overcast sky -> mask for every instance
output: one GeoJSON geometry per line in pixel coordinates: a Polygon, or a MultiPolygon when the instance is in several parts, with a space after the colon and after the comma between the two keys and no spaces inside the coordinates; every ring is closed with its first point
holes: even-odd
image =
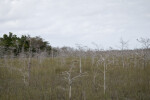
{"type": "Polygon", "coordinates": [[[75,44],[81,44],[93,48],[92,42],[97,43],[101,47],[105,49],[112,47],[117,48],[119,45],[120,38],[122,38],[126,41],[129,40],[129,48],[134,48],[140,46],[136,41],[137,38],[144,37],[150,38],[150,0],[0,0],[0,37],[5,33],[13,32],[19,36],[23,34],[29,34],[32,36],[40,36],[50,43],[53,46],[57,47],[68,46],[75,47],[75,44]]]}

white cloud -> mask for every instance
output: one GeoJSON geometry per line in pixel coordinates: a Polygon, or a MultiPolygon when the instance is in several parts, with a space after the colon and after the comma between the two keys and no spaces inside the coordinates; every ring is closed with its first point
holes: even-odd
{"type": "Polygon", "coordinates": [[[150,23],[150,6],[149,8],[150,0],[56,0],[0,0],[0,37],[4,33],[13,32],[17,34],[30,34],[33,36],[39,35],[49,41],[54,46],[65,46],[63,45],[71,46],[75,46],[75,43],[79,43],[84,45],[90,46],[92,42],[103,45],[104,48],[108,48],[110,46],[116,46],[122,36],[126,40],[131,40],[131,47],[137,46],[136,45],[135,39],[141,37],[150,37],[149,29],[150,23]]]}

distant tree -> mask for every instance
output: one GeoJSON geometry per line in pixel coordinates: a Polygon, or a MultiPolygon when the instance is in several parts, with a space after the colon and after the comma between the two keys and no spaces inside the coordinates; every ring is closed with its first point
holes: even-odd
{"type": "Polygon", "coordinates": [[[125,60],[124,51],[127,47],[128,49],[128,41],[124,41],[121,37],[120,42],[121,52],[122,64],[123,68],[125,65],[125,60]]]}
{"type": "Polygon", "coordinates": [[[9,32],[9,35],[5,34],[4,34],[2,38],[0,38],[0,46],[4,48],[5,52],[4,50],[4,54],[8,54],[9,51],[13,51],[16,55],[17,51],[17,43],[18,39],[16,35],[13,35],[13,33],[9,32]]]}
{"type": "Polygon", "coordinates": [[[15,35],[11,32],[9,32],[9,35],[5,34],[4,33],[3,37],[0,37],[0,47],[3,48],[3,53],[6,54],[10,54],[7,52],[13,52],[15,56],[16,54],[16,57],[19,53],[23,52],[27,52],[29,51],[29,47],[33,53],[36,52],[45,51],[45,50],[49,52],[51,51],[51,47],[48,42],[43,40],[42,38],[38,36],[34,37],[27,36],[25,35],[20,36],[22,37],[17,37],[17,35],[15,35]]]}
{"type": "Polygon", "coordinates": [[[138,42],[142,44],[142,55],[143,63],[144,67],[146,67],[148,63],[148,61],[150,58],[149,59],[150,55],[149,53],[150,49],[149,51],[150,47],[150,39],[148,38],[141,38],[136,40],[138,41],[138,42]]]}

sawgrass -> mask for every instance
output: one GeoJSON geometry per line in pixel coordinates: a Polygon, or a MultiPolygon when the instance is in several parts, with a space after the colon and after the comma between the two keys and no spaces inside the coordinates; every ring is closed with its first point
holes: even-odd
{"type": "MultiPolygon", "coordinates": [[[[40,63],[38,59],[34,58],[32,58],[31,63],[31,68],[30,85],[25,85],[22,74],[18,70],[14,70],[9,67],[11,67],[19,69],[26,68],[28,67],[28,59],[21,59],[17,58],[9,59],[3,60],[5,59],[0,59],[0,100],[69,100],[68,93],[69,89],[68,84],[63,78],[62,72],[67,71],[68,71],[70,67],[72,64],[72,60],[77,60],[79,59],[74,57],[64,58],[65,62],[62,62],[62,59],[58,57],[55,58],[44,58],[41,63],[40,63]]],[[[118,65],[114,65],[112,64],[108,66],[106,74],[106,94],[104,94],[103,87],[103,81],[104,83],[103,77],[104,77],[102,72],[103,70],[103,65],[101,64],[96,67],[96,64],[92,65],[92,61],[89,57],[82,59],[82,71],[89,73],[87,74],[89,75],[76,79],[72,85],[72,100],[150,100],[150,65],[148,65],[144,68],[141,66],[135,67],[132,63],[124,68],[121,66],[121,62],[120,60],[118,65]],[[95,71],[99,72],[95,80],[95,83],[93,83],[93,79],[95,71]]],[[[79,74],[79,62],[77,61],[74,68],[73,69],[72,75],[76,75],[79,74]]],[[[126,63],[128,63],[127,60],[126,63]]]]}

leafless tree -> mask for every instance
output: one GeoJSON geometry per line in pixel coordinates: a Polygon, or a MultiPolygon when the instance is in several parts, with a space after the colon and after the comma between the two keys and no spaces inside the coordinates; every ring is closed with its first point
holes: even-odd
{"type": "Polygon", "coordinates": [[[142,58],[144,62],[142,63],[144,63],[144,67],[146,67],[147,63],[147,60],[148,62],[150,55],[149,53],[150,49],[149,51],[150,45],[150,39],[148,38],[141,38],[136,40],[138,41],[138,42],[142,44],[142,55],[143,57],[142,58]]]}
{"type": "Polygon", "coordinates": [[[76,44],[77,48],[78,46],[79,53],[78,51],[79,55],[78,53],[79,59],[79,61],[80,73],[82,73],[82,57],[85,56],[84,52],[84,48],[86,48],[86,46],[82,46],[81,44],[76,44]]]}
{"type": "Polygon", "coordinates": [[[122,66],[125,67],[125,62],[124,51],[128,46],[128,41],[124,41],[121,37],[120,41],[121,53],[122,62],[122,66]]]}
{"type": "Polygon", "coordinates": [[[30,86],[30,82],[31,72],[31,64],[32,52],[32,48],[31,44],[32,42],[30,36],[29,38],[30,43],[29,48],[29,52],[27,53],[29,53],[28,57],[29,55],[28,60],[28,82],[30,86]]]}
{"type": "Polygon", "coordinates": [[[66,82],[67,80],[69,87],[69,100],[72,100],[72,83],[77,79],[84,76],[88,76],[87,75],[86,71],[85,73],[79,73],[79,74],[74,76],[72,75],[73,69],[75,66],[74,65],[74,61],[73,63],[70,67],[69,71],[66,71],[61,74],[65,77],[63,77],[66,82]]]}

